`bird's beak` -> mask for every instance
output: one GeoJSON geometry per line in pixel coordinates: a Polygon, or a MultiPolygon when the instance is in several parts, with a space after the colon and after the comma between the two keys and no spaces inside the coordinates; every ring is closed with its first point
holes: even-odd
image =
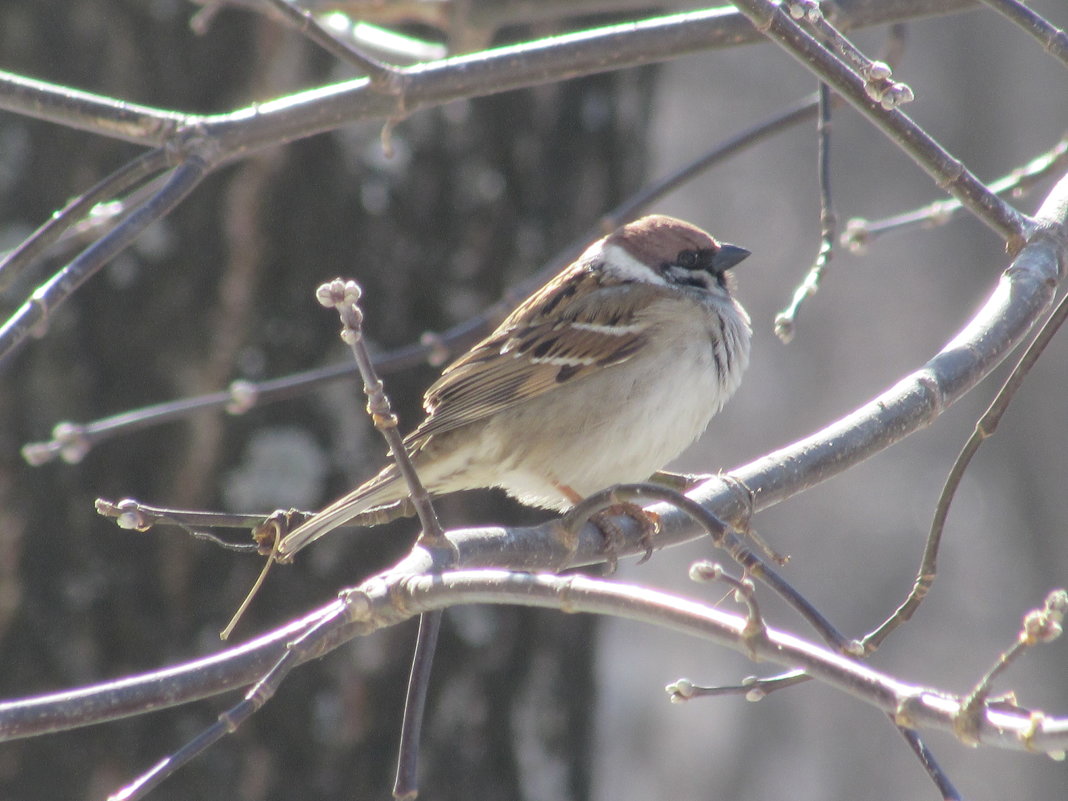
{"type": "Polygon", "coordinates": [[[712,263],[717,272],[724,272],[735,266],[749,256],[751,252],[744,248],[730,244],[722,243],[719,248],[714,258],[712,263]]]}

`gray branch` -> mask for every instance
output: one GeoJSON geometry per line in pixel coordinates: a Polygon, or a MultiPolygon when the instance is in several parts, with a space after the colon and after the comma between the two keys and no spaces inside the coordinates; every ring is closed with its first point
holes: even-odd
{"type": "MultiPolygon", "coordinates": [[[[932,360],[872,401],[807,438],[702,484],[689,494],[724,519],[740,518],[786,499],[836,475],[932,423],[948,407],[993,370],[1024,337],[1050,304],[1058,281],[1068,266],[1068,180],[1066,176],[1055,186],[1036,216],[1037,229],[1026,247],[999,280],[989,300],[974,317],[932,360]]],[[[153,673],[51,695],[0,704],[0,741],[65,730],[186,703],[253,683],[286,652],[286,644],[327,616],[341,613],[336,602],[253,641],[205,659],[153,673]]],[[[557,520],[535,527],[457,529],[446,534],[458,549],[457,565],[467,568],[492,567],[529,571],[555,570],[603,561],[603,536],[588,524],[575,542],[557,520]]],[[[705,534],[685,514],[666,506],[657,508],[661,529],[657,536],[658,548],[681,543],[705,534]]],[[[409,556],[386,574],[393,583],[408,584],[436,567],[433,553],[416,547],[409,556]]],[[[316,658],[363,632],[366,626],[344,626],[332,625],[302,659],[316,658]]],[[[628,541],[619,547],[620,555],[642,553],[645,548],[634,520],[621,516],[615,520],[628,541]]],[[[641,619],[636,609],[645,607],[629,601],[611,609],[612,614],[641,619]]],[[[474,599],[459,592],[441,604],[490,600],[481,595],[474,599]]],[[[494,596],[496,602],[523,603],[526,597],[494,596]]],[[[868,669],[847,662],[843,676],[856,669],[867,676],[868,669]]],[[[420,609],[408,608],[393,623],[418,613],[420,609]]],[[[1068,737],[1068,723],[1061,725],[1061,748],[1068,737]]],[[[927,720],[911,707],[910,713],[919,723],[927,720]]]]}

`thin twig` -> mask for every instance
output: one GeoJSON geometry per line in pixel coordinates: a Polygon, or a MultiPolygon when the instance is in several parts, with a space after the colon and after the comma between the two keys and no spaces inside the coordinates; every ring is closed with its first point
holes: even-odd
{"type": "Polygon", "coordinates": [[[119,225],[91,246],[37,289],[26,303],[22,305],[0,329],[0,364],[9,359],[17,348],[24,343],[29,334],[41,335],[54,311],[73,294],[75,290],[125,248],[149,225],[173,210],[200,182],[210,169],[208,162],[199,156],[192,156],[174,169],[161,190],[119,225]]]}
{"type": "MultiPolygon", "coordinates": [[[[342,338],[351,348],[364,383],[364,389],[368,399],[367,409],[375,426],[387,441],[393,459],[409,490],[409,497],[422,525],[418,544],[430,550],[441,551],[455,555],[455,549],[445,536],[427,490],[422,483],[406,450],[382,383],[376,373],[362,334],[363,315],[359,303],[361,291],[355,282],[337,279],[318,288],[316,295],[322,306],[337,308],[343,323],[342,338]]],[[[417,793],[417,776],[420,739],[431,670],[440,631],[442,612],[438,610],[420,616],[420,624],[414,653],[403,716],[395,795],[401,799],[413,799],[417,793]]]]}
{"type": "Polygon", "coordinates": [[[336,37],[328,30],[322,26],[310,12],[285,0],[266,0],[285,22],[320,47],[338,59],[353,66],[362,71],[369,77],[371,87],[377,91],[401,98],[409,81],[408,76],[394,67],[362,52],[353,45],[336,37]]]}
{"type": "Polygon", "coordinates": [[[961,706],[958,715],[957,736],[963,741],[971,745],[978,745],[984,707],[989,697],[995,679],[1005,672],[1020,655],[1037,645],[1051,643],[1063,633],[1062,625],[1068,606],[1068,592],[1059,589],[1048,593],[1042,608],[1032,610],[1025,615],[1021,629],[1013,645],[1000,655],[992,667],[980,680],[961,706]]]}
{"type": "MultiPolygon", "coordinates": [[[[953,197],[931,203],[916,209],[874,221],[869,221],[862,218],[852,218],[847,223],[841,237],[841,244],[853,252],[861,253],[873,242],[886,233],[900,231],[915,226],[931,228],[946,224],[958,216],[963,208],[962,203],[953,197]]],[[[1014,197],[1020,197],[1044,179],[1061,171],[1068,163],[1068,134],[1050,150],[988,185],[990,190],[1000,195],[1010,194],[1014,197]]]]}
{"type": "Polygon", "coordinates": [[[336,601],[322,617],[312,624],[297,638],[286,644],[286,650],[276,663],[246,694],[241,702],[220,714],[217,721],[175,752],[162,759],[146,772],[109,797],[109,801],[138,801],[183,766],[187,764],[225,736],[232,733],[246,720],[262,707],[273,696],[288,673],[304,661],[293,655],[302,653],[304,643],[316,643],[323,631],[337,623],[347,607],[336,601]]]}
{"type": "Polygon", "coordinates": [[[877,647],[899,626],[910,619],[926,597],[937,575],[937,558],[950,507],[965,473],[983,441],[994,434],[1004,414],[1032,368],[1068,317],[1068,294],[1060,301],[1027,348],[987,409],[977,422],[972,433],[951,468],[937,502],[922,559],[911,591],[904,601],[886,621],[864,638],[866,651],[877,647]]]}
{"type": "Polygon", "coordinates": [[[161,147],[141,155],[104,178],[87,191],[71,201],[0,261],[0,290],[4,289],[30,264],[37,259],[68,230],[75,225],[99,203],[114,198],[124,191],[172,164],[169,152],[161,147]]]}
{"type": "MultiPolygon", "coordinates": [[[[125,499],[115,503],[99,497],[95,503],[96,512],[104,517],[116,519],[117,524],[122,528],[140,531],[148,531],[155,524],[164,524],[190,528],[201,526],[216,528],[238,528],[247,529],[263,522],[268,515],[260,514],[245,514],[181,510],[147,505],[131,499],[125,499]]],[[[282,513],[297,519],[291,519],[286,523],[290,527],[300,522],[300,518],[308,513],[291,511],[282,513]]]]}
{"type": "Polygon", "coordinates": [[[228,640],[233,631],[264,583],[272,565],[276,562],[278,546],[281,540],[282,528],[279,524],[279,520],[275,518],[268,521],[265,525],[273,529],[272,545],[270,553],[253,585],[227,625],[220,631],[220,639],[224,641],[228,640]]]}
{"type": "Polygon", "coordinates": [[[960,801],[961,796],[952,783],[947,774],[943,771],[918,733],[912,729],[898,725],[898,730],[911,748],[938,789],[944,801],[960,801]]]}
{"type": "Polygon", "coordinates": [[[443,616],[442,609],[421,614],[405,698],[393,794],[398,801],[409,801],[418,795],[418,768],[422,728],[433,661],[440,633],[443,616]]]}
{"type": "Polygon", "coordinates": [[[673,703],[680,703],[699,697],[715,697],[727,695],[741,695],[751,702],[760,701],[772,692],[811,681],[812,677],[802,671],[793,670],[777,676],[762,678],[755,676],[746,677],[738,685],[703,686],[693,683],[690,679],[681,678],[666,686],[665,690],[669,695],[669,700],[673,703]]]}
{"type": "Polygon", "coordinates": [[[837,220],[833,208],[830,178],[830,144],[832,101],[830,89],[824,82],[819,87],[818,164],[820,207],[820,236],[818,252],[813,264],[796,290],[789,305],[775,317],[774,332],[783,343],[790,343],[796,332],[796,319],[802,303],[818,291],[824,274],[833,256],[836,236],[837,220]]]}
{"type": "Polygon", "coordinates": [[[1018,252],[1032,227],[1031,221],[989,191],[971,172],[898,108],[884,108],[882,104],[866,95],[866,80],[825,49],[796,23],[780,6],[770,0],[737,0],[736,6],[752,20],[753,24],[834,89],[905,152],[941,186],[957,198],[982,221],[1008,243],[1011,253],[1018,252]]]}
{"type": "MultiPolygon", "coordinates": [[[[818,170],[820,190],[820,243],[816,259],[795,292],[788,306],[775,317],[774,330],[781,342],[790,343],[796,332],[797,317],[803,303],[819,290],[825,270],[833,256],[837,226],[837,218],[833,210],[830,183],[830,160],[829,156],[832,109],[843,101],[831,93],[826,83],[821,82],[819,94],[819,129],[818,170]]],[[[868,95],[874,97],[881,92],[902,102],[911,99],[911,93],[889,81],[890,71],[903,55],[905,40],[905,24],[892,25],[888,38],[883,46],[883,59],[877,69],[832,27],[823,25],[818,26],[825,36],[835,39],[838,48],[855,54],[854,61],[866,76],[868,95]]],[[[819,23],[825,23],[817,5],[814,14],[819,23]]]]}
{"type": "MultiPolygon", "coordinates": [[[[68,463],[78,463],[94,447],[119,435],[183,419],[199,411],[221,408],[232,414],[243,414],[260,403],[285,400],[304,394],[309,386],[315,386],[342,378],[352,378],[357,369],[350,361],[257,383],[241,380],[233,381],[227,390],[175,400],[127,411],[84,424],[62,421],[54,425],[50,441],[28,443],[22,447],[22,456],[30,465],[38,466],[59,458],[68,463]]],[[[396,350],[382,359],[386,373],[424,362],[425,356],[414,356],[409,348],[396,350]]]]}
{"type": "Polygon", "coordinates": [[[376,373],[362,334],[363,313],[358,304],[361,293],[359,286],[355,281],[339,279],[318,287],[316,297],[323,306],[337,309],[343,324],[341,338],[350,346],[363,381],[368,401],[367,408],[375,427],[386,440],[392,457],[409,490],[409,496],[422,525],[421,544],[443,544],[443,531],[427,491],[420,480],[408,454],[382,383],[376,373]]]}
{"type": "Polygon", "coordinates": [[[1044,50],[1060,60],[1064,65],[1068,67],[1068,34],[1047,21],[1039,14],[1018,0],[983,0],[984,3],[1019,26],[1041,44],[1044,50]]]}

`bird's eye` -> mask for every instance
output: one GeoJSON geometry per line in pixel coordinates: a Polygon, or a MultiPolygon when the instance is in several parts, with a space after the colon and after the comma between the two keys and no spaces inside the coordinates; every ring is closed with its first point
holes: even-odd
{"type": "Polygon", "coordinates": [[[691,250],[684,250],[679,252],[676,259],[676,264],[682,268],[690,270],[697,269],[699,265],[699,255],[697,251],[691,250]]]}

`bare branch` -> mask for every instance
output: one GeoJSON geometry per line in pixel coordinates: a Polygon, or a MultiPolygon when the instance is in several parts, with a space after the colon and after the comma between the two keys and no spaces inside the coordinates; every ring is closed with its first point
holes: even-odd
{"type": "Polygon", "coordinates": [[[25,77],[0,70],[0,109],[109,137],[157,147],[172,138],[174,134],[189,117],[181,113],[139,105],[25,77]]]}
{"type": "Polygon", "coordinates": [[[1068,296],[1064,296],[1026,350],[988,408],[977,422],[973,431],[951,468],[937,502],[930,530],[912,590],[903,602],[887,620],[865,638],[865,646],[869,651],[878,647],[892,631],[912,617],[928,593],[937,575],[937,560],[945,525],[953,499],[967,469],[982,443],[995,432],[1002,417],[1032,368],[1068,317],[1068,296]]]}
{"type": "Polygon", "coordinates": [[[131,243],[148,225],[164,216],[176,206],[194,189],[210,170],[208,160],[198,156],[192,156],[174,169],[161,190],[119,225],[90,247],[34,292],[30,299],[18,309],[0,330],[0,362],[9,357],[15,349],[25,341],[28,335],[42,336],[52,312],[65,301],[88,279],[131,243]]]}
{"type": "Polygon", "coordinates": [[[59,212],[53,216],[18,247],[6,255],[0,262],[0,290],[5,289],[23,269],[39,257],[69,229],[101,202],[112,198],[168,166],[172,166],[168,152],[162,149],[154,149],[133,160],[100,181],[90,189],[70,202],[59,212]]]}
{"type": "MultiPolygon", "coordinates": [[[[887,233],[917,226],[932,228],[946,224],[956,217],[963,208],[962,203],[954,197],[933,202],[919,208],[876,221],[854,218],[849,220],[841,237],[841,244],[855,252],[862,252],[874,241],[887,233]]],[[[1019,197],[1035,186],[1040,180],[1059,173],[1068,163],[1068,136],[1063,136],[1050,150],[987,185],[992,192],[1019,197]]]]}
{"type": "MultiPolygon", "coordinates": [[[[409,80],[406,108],[411,111],[465,97],[474,97],[667,60],[689,53],[758,42],[763,38],[742,15],[729,7],[666,16],[637,23],[626,23],[404,68],[409,80]]],[[[395,112],[395,98],[372,91],[369,78],[362,78],[304,92],[221,115],[201,115],[164,110],[129,103],[0,71],[0,109],[142,144],[158,146],[172,139],[179,130],[190,129],[217,139],[222,150],[233,157],[245,157],[253,150],[321,133],[355,121],[388,118],[395,112]]],[[[839,0],[841,26],[851,28],[887,23],[929,14],[951,13],[974,5],[973,0],[839,0]]]]}
{"type": "MultiPolygon", "coordinates": [[[[208,697],[253,683],[276,663],[285,651],[287,643],[336,610],[335,603],[249,642],[202,659],[158,671],[87,687],[20,700],[0,703],[0,741],[60,731],[141,714],[153,710],[208,697]]],[[[338,632],[333,640],[323,641],[320,656],[347,640],[345,632],[338,632]]]]}
{"type": "MultiPolygon", "coordinates": [[[[813,677],[894,716],[901,725],[952,732],[960,703],[953,695],[901,683],[863,665],[769,628],[764,638],[746,639],[747,616],[729,614],[677,597],[576,575],[566,577],[486,571],[468,571],[410,578],[403,583],[408,597],[399,606],[412,605],[415,612],[450,604],[458,592],[469,603],[520,603],[587,613],[621,615],[630,620],[644,622],[716,642],[746,655],[752,647],[758,659],[787,667],[801,667],[813,677]]],[[[1047,718],[1036,723],[1032,715],[990,710],[981,725],[981,743],[1014,749],[1057,753],[1068,747],[1068,720],[1047,718]]],[[[374,588],[366,584],[356,592],[367,610],[364,622],[375,626],[379,595],[390,592],[386,587],[374,588]]]]}
{"type": "Polygon", "coordinates": [[[820,195],[820,243],[816,258],[801,283],[796,289],[788,306],[774,318],[774,332],[784,344],[792,341],[796,331],[796,317],[804,301],[818,292],[824,274],[834,254],[837,224],[837,217],[833,209],[830,182],[830,133],[832,125],[832,100],[829,87],[821,82],[819,91],[818,158],[818,168],[820,195]]]}
{"type": "MultiPolygon", "coordinates": [[[[1035,218],[1038,226],[1029,243],[1003,275],[993,293],[971,322],[925,365],[876,398],[817,433],[728,473],[752,492],[755,511],[774,505],[843,471],[932,422],[999,364],[1027,333],[1052,302],[1054,288],[1068,264],[1068,235],[1064,229],[1068,215],[1068,177],[1062,177],[1035,218]]],[[[728,519],[745,505],[728,483],[716,477],[689,494],[728,519]]],[[[662,518],[661,542],[674,540],[680,533],[670,512],[662,518]]]]}
{"type": "Polygon", "coordinates": [[[287,0],[267,0],[269,7],[273,9],[281,19],[339,60],[352,65],[364,72],[369,78],[373,89],[402,98],[407,78],[396,68],[361,52],[348,43],[334,36],[318,22],[310,12],[293,4],[287,0]]]}
{"type": "MultiPolygon", "coordinates": [[[[475,570],[420,576],[390,572],[343,593],[342,598],[272,635],[201,662],[74,693],[10,702],[0,706],[0,740],[85,725],[105,719],[190,700],[159,691],[159,687],[200,679],[195,673],[217,672],[227,656],[243,656],[242,664],[232,657],[225,672],[226,688],[241,686],[287,652],[285,670],[320,655],[354,636],[365,635],[420,614],[463,603],[519,604],[614,616],[659,626],[725,646],[767,662],[805,670],[809,675],[889,714],[902,726],[954,732],[961,701],[951,694],[898,681],[863,665],[769,627],[761,637],[746,637],[749,616],[731,614],[668,593],[585,577],[475,570]],[[63,701],[81,705],[77,719],[63,718],[63,701]],[[126,706],[120,715],[104,704],[121,698],[126,706]],[[248,657],[259,647],[257,674],[248,657]]],[[[986,710],[977,730],[981,743],[1002,748],[1057,753],[1068,747],[1068,721],[1000,708],[986,710]]],[[[260,682],[275,685],[275,676],[268,672],[260,682]]],[[[215,693],[225,689],[216,682],[215,693]]]]}
{"type": "MultiPolygon", "coordinates": [[[[1050,301],[1061,263],[1068,262],[1068,176],[1057,185],[1038,213],[1039,230],[999,282],[990,300],[960,334],[930,362],[879,397],[819,433],[731,472],[729,478],[711,478],[689,495],[726,520],[747,511],[750,501],[755,509],[766,508],[839,473],[928,424],[997,365],[1026,332],[1050,301]]],[[[0,737],[26,736],[114,718],[206,696],[249,683],[278,658],[288,639],[311,623],[337,611],[330,606],[243,647],[198,662],[189,667],[171,669],[146,677],[0,706],[0,737]]],[[[586,526],[574,548],[562,544],[557,521],[535,527],[460,529],[448,534],[459,551],[458,565],[506,565],[514,569],[543,569],[601,561],[602,536],[591,526],[586,526]]],[[[659,516],[658,544],[664,546],[685,541],[703,532],[683,513],[666,506],[659,516]]],[[[395,569],[412,575],[434,570],[435,555],[419,547],[395,569]]],[[[345,639],[345,632],[333,631],[308,658],[316,657],[345,639]]],[[[620,517],[620,529],[635,533],[628,545],[632,554],[644,550],[632,521],[620,517]]],[[[1031,744],[1036,748],[1044,748],[1045,723],[1039,720],[1031,744]]]]}
{"type": "MultiPolygon", "coordinates": [[[[363,119],[391,119],[396,113],[396,97],[380,92],[369,77],[305,92],[227,114],[203,116],[182,114],[134,105],[0,72],[0,108],[111,136],[157,146],[167,145],[178,153],[189,154],[162,190],[125,222],[86,251],[39,291],[0,330],[0,361],[4,360],[50,312],[101,266],[124,249],[149,222],[163,216],[209,172],[229,160],[243,158],[261,148],[332,130],[343,124],[363,119]]],[[[398,70],[405,86],[405,110],[412,111],[457,99],[493,94],[543,83],[661,61],[690,52],[739,44],[754,33],[745,18],[723,9],[675,15],[598,29],[398,70]]],[[[991,210],[972,204],[974,210],[990,219],[991,210]]],[[[958,185],[976,193],[966,179],[958,185]]]]}
{"type": "Polygon", "coordinates": [[[1001,654],[993,666],[980,680],[974,689],[965,699],[959,714],[956,734],[962,741],[974,745],[979,743],[978,732],[981,727],[984,708],[990,696],[994,680],[1007,670],[1017,658],[1029,649],[1041,644],[1047,644],[1058,638],[1063,632],[1062,625],[1068,606],[1068,591],[1058,589],[1048,594],[1042,608],[1032,610],[1025,615],[1022,627],[1013,645],[1001,654]]]}
{"type": "Polygon", "coordinates": [[[943,801],[960,801],[961,796],[947,776],[935,760],[924,742],[914,730],[900,726],[897,726],[900,732],[916,755],[939,790],[943,801]]]}
{"type": "Polygon", "coordinates": [[[807,33],[779,6],[769,0],[739,0],[738,7],[751,18],[755,25],[829,85],[889,137],[942,187],[958,199],[989,227],[1010,244],[1011,252],[1016,253],[1025,240],[1030,228],[1027,220],[986,188],[962,163],[947,152],[931,137],[897,107],[887,108],[878,100],[873,100],[867,93],[867,80],[836,58],[807,33]]]}
{"type": "Polygon", "coordinates": [[[1015,23],[1039,42],[1045,50],[1068,66],[1068,34],[1050,23],[1037,13],[1018,0],[983,0],[984,3],[1015,23]]]}

